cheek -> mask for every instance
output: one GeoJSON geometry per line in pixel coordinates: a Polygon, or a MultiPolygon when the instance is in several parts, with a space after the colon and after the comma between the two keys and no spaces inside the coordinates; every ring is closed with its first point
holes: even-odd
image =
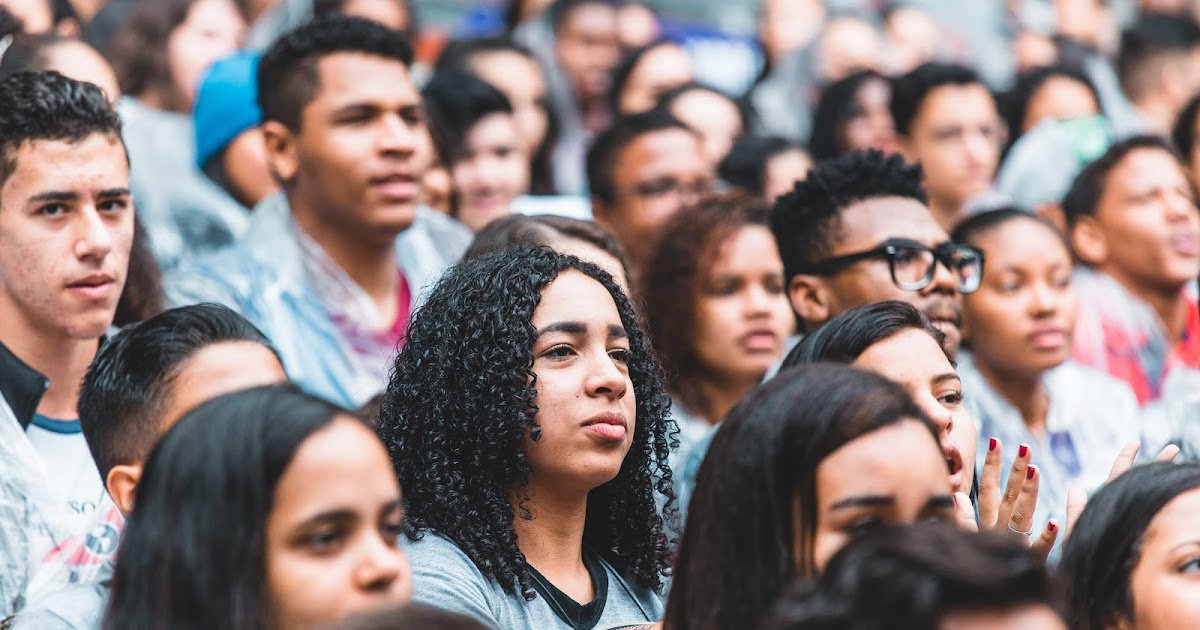
{"type": "MultiPolygon", "coordinates": [[[[845,532],[827,530],[819,524],[813,545],[813,562],[818,573],[822,572],[828,561],[849,541],[849,537],[845,532]]],[[[797,574],[801,573],[803,567],[797,567],[797,574]]]]}
{"type": "Polygon", "coordinates": [[[268,562],[268,586],[271,606],[284,627],[305,627],[326,620],[339,605],[351,580],[347,568],[326,560],[318,560],[311,556],[290,550],[283,549],[272,552],[268,562]]]}

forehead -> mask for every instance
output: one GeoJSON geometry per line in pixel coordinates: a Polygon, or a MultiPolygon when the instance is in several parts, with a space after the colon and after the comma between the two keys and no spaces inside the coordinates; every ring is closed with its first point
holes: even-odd
{"type": "Polygon", "coordinates": [[[946,465],[937,441],[929,430],[915,419],[907,419],[884,427],[851,440],[828,455],[818,466],[819,502],[823,504],[832,503],[847,495],[889,495],[901,498],[908,496],[923,503],[932,494],[950,494],[946,465]]]}
{"type": "Polygon", "coordinates": [[[320,58],[316,63],[318,86],[313,102],[309,104],[310,108],[333,108],[354,103],[369,103],[388,108],[419,104],[420,96],[412,82],[407,67],[399,60],[357,52],[337,52],[320,58]]]}
{"type": "Polygon", "coordinates": [[[988,265],[1003,265],[1018,264],[1032,260],[1043,260],[1047,258],[1069,259],[1069,254],[1063,240],[1053,228],[1030,217],[1011,219],[980,234],[974,239],[977,246],[985,253],[988,265]]]}
{"type": "Polygon", "coordinates": [[[914,124],[923,124],[934,125],[942,122],[984,118],[991,119],[998,115],[994,99],[986,87],[977,83],[949,84],[939,86],[929,90],[921,101],[914,124]]]}
{"type": "Polygon", "coordinates": [[[836,254],[858,251],[875,247],[887,239],[900,238],[913,240],[928,246],[934,246],[948,241],[948,235],[938,225],[925,205],[914,199],[895,196],[871,198],[848,205],[841,212],[833,250],[836,254]]]}
{"type": "Polygon", "coordinates": [[[1196,514],[1200,514],[1200,488],[1194,488],[1180,494],[1170,501],[1153,517],[1145,535],[1147,547],[1156,543],[1173,546],[1186,542],[1200,542],[1200,522],[1196,518],[1196,514]]]}
{"type": "Polygon", "coordinates": [[[1144,147],[1131,150],[1112,169],[1105,180],[1104,195],[1110,192],[1121,194],[1125,192],[1127,188],[1152,183],[1167,183],[1172,186],[1186,181],[1183,167],[1171,153],[1159,147],[1144,147]]]}
{"type": "Polygon", "coordinates": [[[569,321],[586,323],[595,322],[604,326],[622,324],[614,300],[605,287],[594,279],[574,269],[563,272],[542,290],[542,297],[532,317],[534,327],[539,329],[551,323],[569,321]]]}
{"type": "Polygon", "coordinates": [[[649,179],[666,174],[677,174],[687,176],[700,176],[708,174],[708,170],[700,152],[700,141],[697,136],[688,130],[677,128],[667,128],[642,134],[634,139],[619,153],[615,179],[622,181],[631,181],[639,179],[649,179]]]}
{"type": "Polygon", "coordinates": [[[4,181],[0,193],[7,193],[18,187],[29,193],[51,190],[60,191],[73,191],[98,189],[127,188],[129,179],[129,165],[123,142],[119,137],[97,132],[77,141],[44,139],[33,139],[22,142],[7,155],[3,156],[4,162],[11,165],[12,171],[4,181]]]}
{"type": "Polygon", "coordinates": [[[563,16],[560,29],[563,35],[582,37],[588,36],[595,37],[609,37],[615,35],[617,13],[614,7],[603,3],[596,2],[582,4],[570,10],[567,14],[563,16]]]}
{"type": "Polygon", "coordinates": [[[247,341],[234,341],[213,344],[196,351],[179,365],[174,377],[167,386],[167,402],[163,414],[163,421],[169,425],[191,409],[206,401],[224,394],[254,387],[279,383],[287,380],[283,368],[275,354],[269,349],[258,343],[247,341]]]}
{"type": "Polygon", "coordinates": [[[943,350],[929,334],[921,330],[907,329],[870,345],[851,365],[872,371],[880,374],[907,387],[927,387],[934,377],[955,372],[943,350]]]}

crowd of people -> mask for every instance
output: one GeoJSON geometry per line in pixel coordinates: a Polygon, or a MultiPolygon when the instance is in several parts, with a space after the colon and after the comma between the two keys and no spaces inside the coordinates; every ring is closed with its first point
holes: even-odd
{"type": "Polygon", "coordinates": [[[744,94],[725,91],[671,18],[636,0],[513,0],[502,31],[439,39],[406,0],[0,0],[0,628],[5,630],[708,629],[1177,630],[1200,620],[1200,5],[1187,0],[1019,0],[999,2],[763,0],[757,46],[763,63],[744,94]]]}

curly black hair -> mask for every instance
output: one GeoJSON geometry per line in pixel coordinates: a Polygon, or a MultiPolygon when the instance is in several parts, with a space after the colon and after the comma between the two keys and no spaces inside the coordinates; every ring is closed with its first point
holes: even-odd
{"type": "MultiPolygon", "coordinates": [[[[442,278],[414,315],[382,403],[378,432],[391,455],[405,497],[408,535],[413,541],[430,531],[451,539],[483,573],[511,593],[519,589],[526,599],[534,598],[529,567],[517,544],[514,522],[518,515],[509,497],[522,494],[532,471],[522,445],[526,434],[537,425],[536,385],[532,351],[537,334],[531,320],[544,288],[564,271],[577,270],[601,283],[613,297],[630,345],[628,368],[636,399],[636,420],[632,446],[617,476],[589,493],[584,542],[645,588],[660,588],[668,571],[670,549],[664,526],[678,518],[667,459],[678,431],[668,416],[669,400],[664,390],[660,367],[633,306],[609,274],[593,264],[543,248],[513,248],[462,261],[442,278]],[[662,515],[656,507],[655,491],[666,499],[662,515]]],[[[533,518],[523,499],[519,504],[520,518],[533,518]]]]}
{"type": "Polygon", "coordinates": [[[923,174],[920,165],[907,165],[899,155],[889,156],[878,150],[872,149],[864,152],[855,152],[817,163],[803,180],[796,182],[792,190],[780,196],[772,207],[770,224],[782,257],[788,282],[795,276],[830,255],[841,224],[840,213],[849,205],[872,198],[893,196],[913,199],[927,205],[928,199],[922,183],[923,174]]]}

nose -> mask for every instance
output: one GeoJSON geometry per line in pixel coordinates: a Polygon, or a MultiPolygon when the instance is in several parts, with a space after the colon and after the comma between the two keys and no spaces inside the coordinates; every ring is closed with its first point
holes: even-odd
{"type": "Polygon", "coordinates": [[[757,283],[750,285],[743,294],[743,302],[744,312],[747,317],[752,317],[765,315],[769,313],[772,296],[765,287],[757,283]]]}
{"type": "Polygon", "coordinates": [[[114,244],[114,238],[110,222],[105,220],[93,204],[79,209],[75,216],[76,238],[74,248],[74,253],[79,260],[102,259],[112,251],[114,244]]]}
{"type": "Polygon", "coordinates": [[[397,547],[395,541],[386,541],[381,538],[367,546],[354,570],[354,586],[363,593],[381,594],[393,592],[394,587],[406,587],[406,579],[410,570],[407,558],[401,549],[397,547]]]}
{"type": "Polygon", "coordinates": [[[943,261],[935,259],[934,268],[934,274],[929,284],[921,290],[921,294],[943,293],[944,294],[956,294],[958,291],[958,278],[943,261]]]}
{"type": "Polygon", "coordinates": [[[1047,316],[1055,313],[1058,308],[1058,292],[1044,282],[1039,282],[1032,285],[1029,305],[1031,314],[1036,317],[1041,316],[1047,316]]]}
{"type": "Polygon", "coordinates": [[[590,362],[586,385],[588,394],[592,396],[619,399],[625,396],[628,382],[624,374],[616,365],[613,358],[605,352],[596,359],[590,362]]]}
{"type": "Polygon", "coordinates": [[[1165,200],[1164,207],[1169,221],[1177,221],[1189,219],[1195,219],[1200,216],[1200,210],[1192,200],[1184,195],[1172,191],[1168,193],[1165,200]]]}
{"type": "Polygon", "coordinates": [[[392,114],[384,117],[383,128],[379,134],[378,141],[380,150],[385,153],[396,153],[406,155],[411,154],[415,151],[420,130],[416,129],[397,114],[392,114]]]}
{"type": "Polygon", "coordinates": [[[954,426],[953,414],[947,409],[930,394],[923,395],[924,402],[922,405],[926,413],[934,423],[945,442],[954,426]]]}

